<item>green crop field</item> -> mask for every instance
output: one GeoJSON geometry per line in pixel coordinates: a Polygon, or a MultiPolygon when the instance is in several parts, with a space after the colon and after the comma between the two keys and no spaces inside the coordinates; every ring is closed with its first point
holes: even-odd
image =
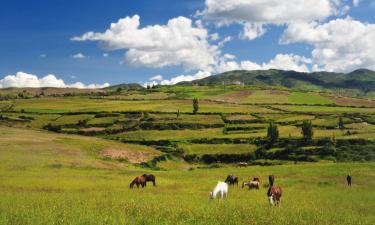
{"type": "MultiPolygon", "coordinates": [[[[375,108],[372,104],[372,100],[339,96],[328,93],[295,91],[284,88],[266,89],[259,87],[228,85],[230,86],[164,86],[150,89],[130,90],[109,90],[93,93],[58,94],[61,90],[50,95],[34,97],[32,93],[22,92],[27,98],[16,98],[0,101],[0,224],[248,224],[372,224],[375,219],[375,108]],[[228,199],[209,201],[209,193],[218,181],[222,181],[230,174],[238,175],[241,183],[259,175],[261,179],[261,190],[242,189],[240,185],[229,188],[228,199]],[[283,187],[282,205],[270,208],[267,199],[267,177],[271,174],[276,175],[276,184],[283,187]],[[157,178],[157,187],[148,184],[144,189],[129,189],[129,183],[136,177],[145,173],[153,173],[157,178]],[[302,131],[303,121],[311,121],[312,136],[307,139],[302,131]],[[274,142],[267,135],[270,124],[277,127],[278,135],[274,142]],[[352,174],[354,185],[350,188],[345,185],[347,173],[352,174]],[[198,111],[193,113],[193,98],[198,98],[198,111]],[[248,162],[249,167],[239,168],[238,163],[248,162]]],[[[12,89],[12,95],[17,96],[16,90],[12,89]]]]}

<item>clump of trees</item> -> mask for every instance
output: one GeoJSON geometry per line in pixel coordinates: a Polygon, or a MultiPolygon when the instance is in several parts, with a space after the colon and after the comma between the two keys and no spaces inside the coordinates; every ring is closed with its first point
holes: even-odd
{"type": "Polygon", "coordinates": [[[303,139],[305,143],[310,143],[312,140],[314,134],[313,129],[312,122],[310,121],[305,120],[304,122],[303,120],[302,126],[302,130],[301,132],[303,136],[303,139]]]}
{"type": "Polygon", "coordinates": [[[197,114],[199,110],[199,103],[197,98],[194,98],[193,101],[193,114],[197,114]]]}
{"type": "Polygon", "coordinates": [[[279,133],[277,125],[276,125],[272,122],[270,122],[269,125],[267,132],[267,138],[269,141],[270,145],[272,145],[277,142],[277,141],[279,137],[279,133]]]}

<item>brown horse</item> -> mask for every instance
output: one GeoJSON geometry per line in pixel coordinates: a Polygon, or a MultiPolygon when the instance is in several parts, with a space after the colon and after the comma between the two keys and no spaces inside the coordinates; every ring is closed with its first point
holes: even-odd
{"type": "Polygon", "coordinates": [[[141,176],[137,177],[130,183],[130,188],[133,188],[135,184],[137,187],[138,188],[139,188],[140,184],[143,189],[146,185],[146,181],[145,177],[141,176]]]}
{"type": "Polygon", "coordinates": [[[153,186],[156,186],[156,179],[154,175],[152,174],[144,174],[141,176],[145,178],[146,185],[148,181],[149,183],[149,181],[153,183],[153,186]]]}
{"type": "Polygon", "coordinates": [[[267,197],[268,195],[270,205],[278,205],[280,203],[282,194],[282,190],[280,186],[270,186],[267,192],[267,197]]]}

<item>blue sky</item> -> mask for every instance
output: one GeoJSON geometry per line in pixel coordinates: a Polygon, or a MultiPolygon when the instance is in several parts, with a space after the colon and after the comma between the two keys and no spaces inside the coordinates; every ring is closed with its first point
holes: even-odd
{"type": "Polygon", "coordinates": [[[27,85],[24,80],[20,81],[13,77],[2,79],[8,75],[15,75],[19,72],[36,75],[39,79],[49,74],[63,80],[65,84],[72,84],[79,81],[88,84],[143,82],[171,84],[177,81],[199,78],[234,69],[290,69],[303,71],[324,70],[346,72],[358,68],[375,69],[375,49],[369,40],[375,36],[375,1],[371,0],[354,1],[348,0],[318,0],[320,5],[315,8],[308,4],[311,0],[304,1],[296,0],[289,1],[300,7],[293,12],[293,5],[286,6],[291,13],[282,12],[285,3],[277,3],[275,12],[268,16],[261,10],[276,6],[273,0],[265,1],[260,5],[254,4],[249,0],[249,4],[242,5],[235,0],[191,0],[187,1],[183,0],[114,0],[100,1],[78,0],[2,0],[0,10],[0,87],[27,85]],[[127,27],[121,27],[121,35],[114,33],[109,37],[102,35],[111,25],[126,17],[133,23],[138,22],[134,16],[139,15],[137,32],[148,26],[153,27],[152,31],[143,33],[139,40],[129,40],[127,34],[133,32],[127,27]],[[192,42],[191,46],[182,44],[186,49],[177,55],[173,53],[173,46],[156,32],[170,32],[168,37],[176,42],[187,29],[199,29],[196,34],[183,41],[192,42]],[[167,26],[168,21],[179,17],[177,26],[164,31],[157,26],[167,26]],[[151,55],[155,57],[170,57],[166,62],[162,60],[145,59],[151,55]],[[92,36],[83,39],[83,35],[91,30],[96,33],[92,36]],[[194,60],[194,55],[205,55],[201,62],[194,60]],[[231,9],[226,11],[216,5],[226,4],[231,9]],[[192,60],[180,59],[181,54],[187,54],[192,60]],[[163,76],[153,81],[148,80],[155,75],[163,76]],[[79,53],[83,54],[83,58],[72,57],[79,53]],[[249,33],[244,32],[246,26],[250,27],[249,33]],[[298,11],[306,3],[305,11],[298,11]],[[132,48],[134,55],[127,52],[132,48]],[[132,62],[133,57],[137,58],[136,63],[132,62]],[[185,24],[190,19],[191,26],[185,24]],[[351,36],[344,40],[342,36],[351,36]],[[123,37],[125,42],[118,42],[123,37]],[[203,30],[207,35],[202,35],[203,30]]]}

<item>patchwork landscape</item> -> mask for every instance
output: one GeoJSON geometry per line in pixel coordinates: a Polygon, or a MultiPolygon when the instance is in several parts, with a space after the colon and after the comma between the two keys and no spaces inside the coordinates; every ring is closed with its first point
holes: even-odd
{"type": "Polygon", "coordinates": [[[122,85],[101,89],[89,90],[42,88],[12,88],[0,90],[0,224],[244,224],[372,224],[375,219],[375,100],[371,91],[364,93],[358,88],[335,90],[313,86],[288,87],[280,85],[248,84],[224,81],[202,81],[172,86],[157,86],[144,88],[138,85],[122,85]],[[231,173],[239,177],[241,183],[260,176],[261,190],[249,190],[231,185],[225,203],[218,200],[208,201],[209,193],[218,181],[222,181],[231,173]],[[270,208],[267,198],[268,178],[270,174],[275,175],[275,183],[283,188],[282,202],[279,206],[270,208]],[[129,189],[129,183],[144,172],[156,175],[156,187],[129,189]],[[349,173],[353,178],[352,188],[346,187],[346,177],[349,173]],[[248,167],[238,168],[241,163],[248,167]]]}

